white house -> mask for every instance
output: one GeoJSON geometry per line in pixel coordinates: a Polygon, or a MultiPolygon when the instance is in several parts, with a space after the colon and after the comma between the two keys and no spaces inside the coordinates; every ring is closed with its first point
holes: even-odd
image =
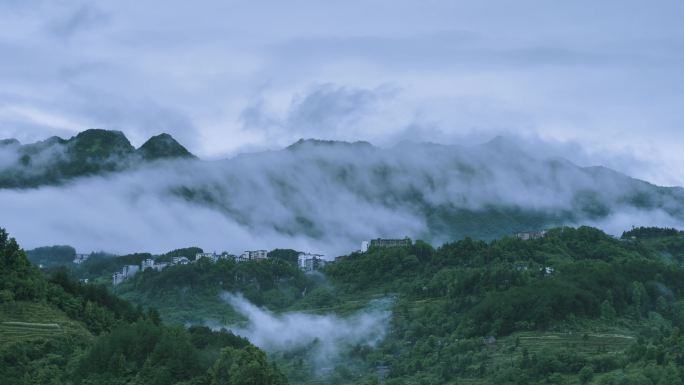
{"type": "Polygon", "coordinates": [[[520,232],[515,234],[516,238],[523,240],[539,239],[543,238],[546,234],[546,233],[545,229],[541,231],[534,231],[520,232]]]}
{"type": "Polygon", "coordinates": [[[325,265],[326,261],[323,259],[323,255],[318,254],[304,253],[300,253],[298,257],[298,265],[299,269],[305,272],[311,272],[317,270],[321,268],[325,265]]]}
{"type": "Polygon", "coordinates": [[[155,267],[155,263],[154,259],[149,258],[144,260],[141,263],[141,270],[143,270],[143,271],[149,268],[153,268],[155,267]]]}
{"type": "Polygon", "coordinates": [[[224,260],[236,260],[236,256],[228,253],[226,252],[222,252],[218,257],[219,260],[223,259],[224,260]]]}
{"type": "Polygon", "coordinates": [[[186,257],[173,257],[172,259],[172,263],[175,264],[186,265],[190,263],[189,259],[186,257]]]}
{"type": "Polygon", "coordinates": [[[123,273],[119,272],[112,274],[112,283],[113,285],[117,285],[121,283],[125,280],[125,277],[123,273]]]}
{"type": "Polygon", "coordinates": [[[126,279],[133,277],[140,269],[141,268],[137,265],[126,265],[125,267],[124,265],[122,272],[124,276],[125,280],[126,279]]]}
{"type": "Polygon", "coordinates": [[[112,284],[117,285],[130,278],[134,276],[141,268],[137,265],[125,265],[120,272],[114,273],[112,276],[112,284]]]}
{"type": "Polygon", "coordinates": [[[368,251],[369,247],[369,242],[367,241],[362,241],[361,244],[361,252],[364,253],[368,251]]]}
{"type": "Polygon", "coordinates": [[[262,260],[267,259],[268,253],[266,250],[254,250],[252,251],[246,251],[240,256],[244,259],[249,260],[262,260]]]}
{"type": "Polygon", "coordinates": [[[80,264],[84,262],[88,259],[90,255],[88,254],[77,254],[76,253],[75,258],[73,261],[74,264],[80,264]]]}
{"type": "Polygon", "coordinates": [[[218,260],[218,256],[213,253],[197,253],[195,257],[195,261],[198,261],[203,258],[207,258],[211,260],[212,262],[216,262],[218,260]]]}

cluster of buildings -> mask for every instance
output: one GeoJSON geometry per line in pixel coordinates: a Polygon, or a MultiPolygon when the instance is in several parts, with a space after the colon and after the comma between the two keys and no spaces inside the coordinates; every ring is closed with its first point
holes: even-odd
{"type": "MultiPolygon", "coordinates": [[[[214,264],[220,260],[232,260],[237,263],[249,261],[261,261],[269,258],[267,250],[253,250],[244,252],[238,256],[230,254],[225,252],[220,254],[214,253],[199,253],[195,255],[193,260],[186,257],[173,257],[171,262],[158,262],[151,258],[143,260],[140,265],[125,265],[120,272],[117,272],[112,275],[112,284],[117,285],[134,276],[140,271],[144,271],[150,269],[161,272],[167,267],[175,265],[186,265],[191,263],[195,263],[203,259],[208,260],[214,264]]],[[[313,272],[323,267],[326,262],[321,254],[300,253],[298,257],[298,265],[299,269],[305,272],[313,272]]]]}
{"type": "MultiPolygon", "coordinates": [[[[116,285],[134,276],[137,272],[152,269],[160,272],[169,266],[178,265],[185,265],[205,259],[215,263],[221,260],[232,260],[237,263],[249,261],[261,261],[269,258],[267,250],[248,250],[239,255],[233,255],[225,252],[220,254],[214,253],[199,253],[194,256],[194,260],[184,257],[174,257],[171,262],[164,262],[158,263],[153,259],[144,259],[140,265],[127,265],[119,272],[113,274],[112,283],[116,285]]],[[[409,247],[413,244],[410,238],[406,237],[401,239],[388,239],[378,238],[362,242],[360,251],[364,253],[373,248],[390,248],[409,247]]],[[[325,266],[327,262],[322,254],[299,253],[297,261],[298,268],[304,272],[314,272],[325,266]]],[[[539,239],[546,235],[546,230],[515,233],[515,237],[522,240],[539,239]]],[[[90,255],[84,254],[77,254],[74,263],[79,264],[87,260],[90,255]]],[[[547,275],[555,273],[552,267],[546,267],[541,270],[547,275]]]]}
{"type": "Polygon", "coordinates": [[[367,252],[371,248],[384,248],[405,247],[409,247],[412,245],[411,238],[406,237],[402,239],[385,239],[379,238],[368,241],[363,241],[361,244],[361,252],[363,253],[367,252]]]}
{"type": "Polygon", "coordinates": [[[544,237],[546,235],[546,231],[544,230],[540,230],[542,231],[537,231],[519,232],[515,234],[515,237],[522,240],[540,239],[544,237]]]}
{"type": "Polygon", "coordinates": [[[326,265],[327,261],[323,259],[323,255],[318,254],[304,253],[300,253],[298,256],[298,265],[299,269],[305,272],[312,272],[320,269],[326,265]]]}
{"type": "Polygon", "coordinates": [[[112,275],[112,284],[117,285],[130,278],[136,275],[140,270],[140,265],[125,265],[120,272],[117,272],[112,275]]]}
{"type": "Polygon", "coordinates": [[[79,265],[86,261],[91,256],[88,254],[76,254],[74,259],[73,262],[74,264],[78,264],[79,265]]]}

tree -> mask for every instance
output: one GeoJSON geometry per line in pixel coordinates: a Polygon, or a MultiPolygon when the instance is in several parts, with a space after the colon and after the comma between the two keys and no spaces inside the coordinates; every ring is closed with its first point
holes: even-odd
{"type": "Polygon", "coordinates": [[[264,352],[255,347],[250,345],[240,349],[228,348],[223,349],[219,358],[210,370],[210,385],[283,385],[288,383],[285,377],[279,372],[275,366],[269,363],[264,352]]]}
{"type": "Polygon", "coordinates": [[[644,285],[640,282],[634,281],[632,285],[632,301],[637,317],[640,319],[643,313],[644,305],[646,298],[646,291],[644,285]]]}
{"type": "Polygon", "coordinates": [[[609,300],[604,300],[602,304],[601,305],[601,317],[605,320],[611,322],[615,319],[616,315],[616,312],[612,305],[607,301],[609,300]]]}
{"type": "Polygon", "coordinates": [[[579,371],[578,375],[578,379],[582,385],[587,384],[593,379],[594,373],[593,368],[590,366],[585,366],[579,371]]]}

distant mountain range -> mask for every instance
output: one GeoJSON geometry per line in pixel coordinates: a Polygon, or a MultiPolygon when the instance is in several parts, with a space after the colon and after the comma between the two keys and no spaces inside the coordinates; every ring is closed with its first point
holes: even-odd
{"type": "Polygon", "coordinates": [[[70,185],[86,178],[107,175],[106,185],[98,189],[134,196],[145,194],[212,210],[249,233],[265,237],[269,234],[318,240],[334,239],[337,244],[350,244],[366,237],[411,235],[435,242],[467,236],[489,239],[515,232],[568,224],[601,223],[607,221],[623,221],[624,228],[650,218],[667,222],[662,224],[684,223],[684,188],[656,186],[603,167],[580,167],[564,159],[539,158],[502,137],[475,147],[404,142],[390,148],[379,148],[365,142],[350,143],[333,141],[301,140],[282,150],[243,154],[227,160],[201,161],[166,133],[153,137],[138,149],[133,148],[122,132],[89,129],[68,140],[57,138],[26,145],[10,140],[0,143],[0,188],[34,188],[45,185],[70,185]]]}
{"type": "Polygon", "coordinates": [[[60,184],[75,178],[124,170],[150,161],[173,158],[196,158],[189,151],[168,134],[162,134],[151,138],[136,150],[122,132],[97,129],[89,129],[69,139],[54,137],[35,143],[23,145],[13,138],[0,141],[0,153],[5,154],[0,165],[0,188],[26,188],[54,184],[60,184]]]}

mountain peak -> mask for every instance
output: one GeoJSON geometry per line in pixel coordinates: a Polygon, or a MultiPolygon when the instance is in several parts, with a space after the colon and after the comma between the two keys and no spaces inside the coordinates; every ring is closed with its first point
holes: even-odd
{"type": "Polygon", "coordinates": [[[75,155],[99,158],[107,158],[116,155],[126,155],[133,152],[134,148],[126,137],[122,132],[118,131],[99,129],[88,129],[71,138],[68,142],[72,150],[75,155]]]}
{"type": "Polygon", "coordinates": [[[0,146],[16,146],[20,145],[20,143],[17,139],[11,138],[7,139],[4,139],[0,140],[0,146]]]}
{"type": "Polygon", "coordinates": [[[145,160],[152,160],[166,158],[197,158],[170,135],[166,133],[163,133],[152,137],[141,146],[138,151],[145,160]]]}

